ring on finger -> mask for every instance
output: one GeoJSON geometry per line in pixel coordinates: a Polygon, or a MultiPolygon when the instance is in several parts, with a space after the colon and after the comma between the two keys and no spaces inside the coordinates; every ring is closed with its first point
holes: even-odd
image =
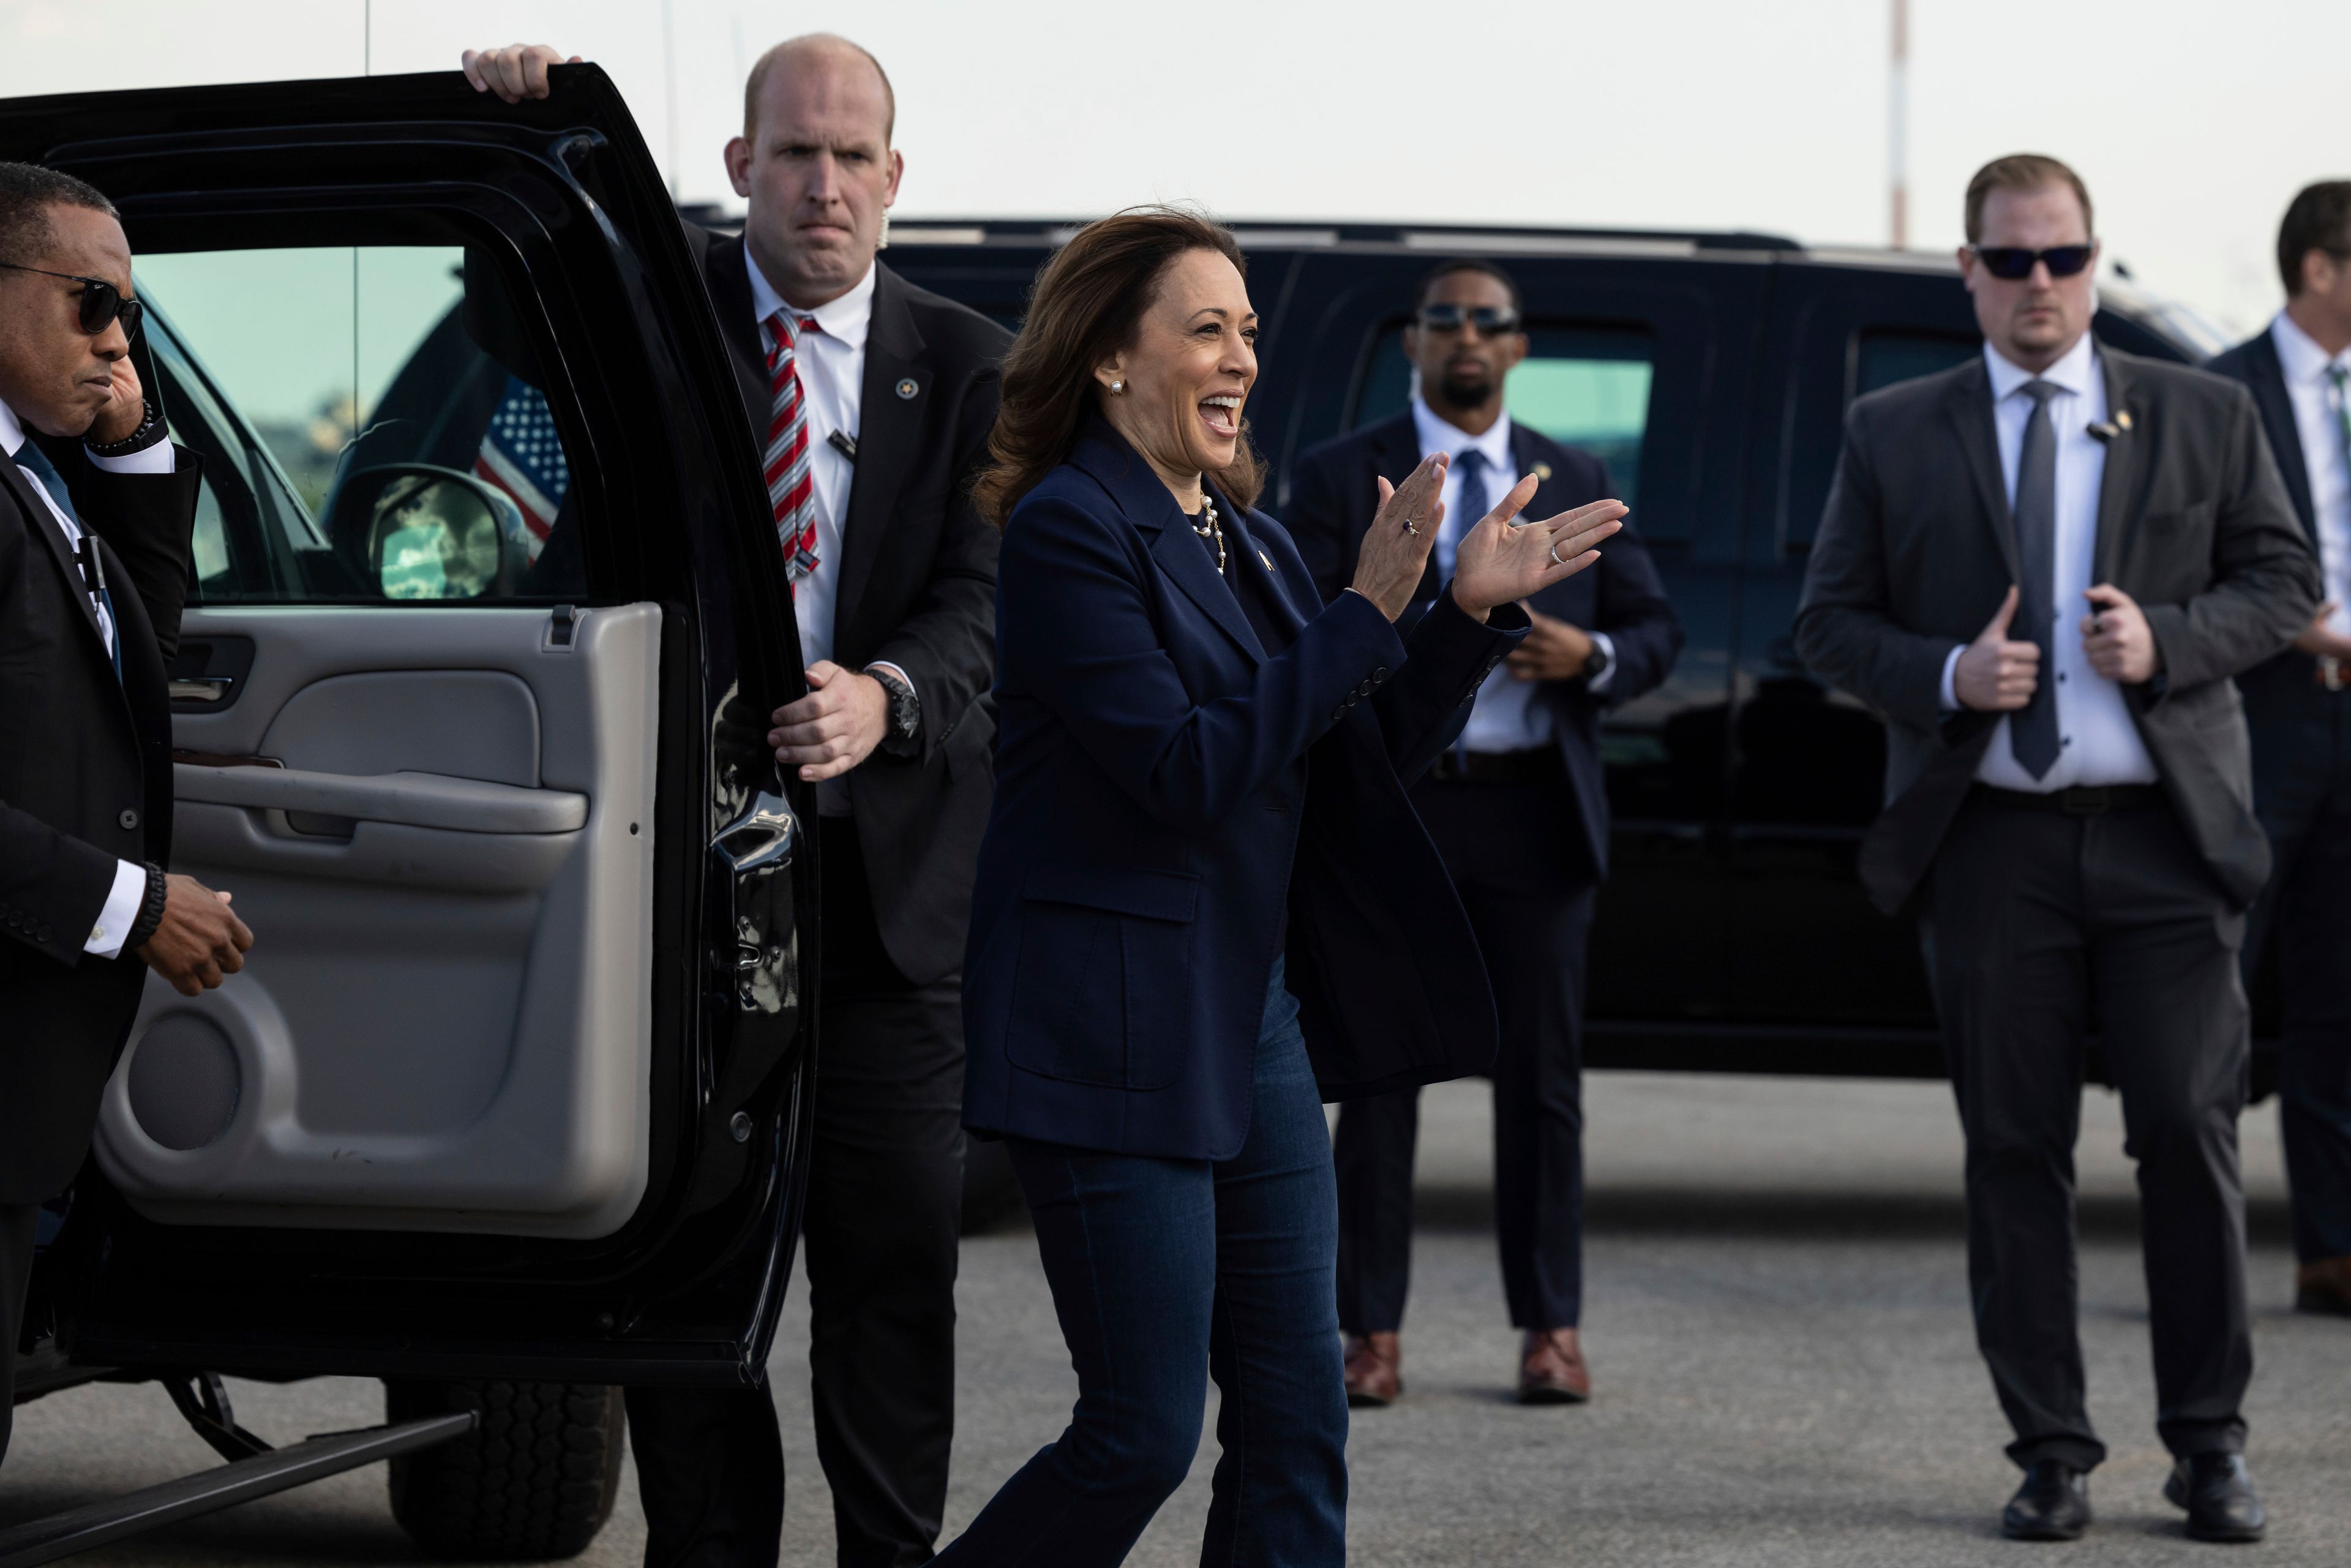
{"type": "Polygon", "coordinates": [[[1407,535],[1416,538],[1418,534],[1416,519],[1405,517],[1403,521],[1403,527],[1407,535]]]}
{"type": "Polygon", "coordinates": [[[1570,563],[1560,558],[1557,554],[1557,543],[1555,538],[1547,550],[1550,559],[1554,565],[1563,567],[1570,563]]]}

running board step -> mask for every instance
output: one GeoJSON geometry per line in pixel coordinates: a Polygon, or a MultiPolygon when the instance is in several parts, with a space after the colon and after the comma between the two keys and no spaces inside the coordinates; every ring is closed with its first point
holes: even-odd
{"type": "Polygon", "coordinates": [[[175,1522],[200,1516],[457,1437],[473,1429],[479,1416],[465,1410],[404,1423],[318,1437],[150,1488],[0,1531],[0,1568],[32,1568],[175,1522]]]}

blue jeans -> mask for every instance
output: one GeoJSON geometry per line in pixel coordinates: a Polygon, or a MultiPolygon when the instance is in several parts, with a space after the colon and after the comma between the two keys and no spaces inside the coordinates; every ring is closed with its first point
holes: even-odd
{"type": "Polygon", "coordinates": [[[1198,1446],[1209,1374],[1223,1395],[1203,1564],[1333,1565],[1343,1563],[1347,1420],[1335,1305],[1336,1197],[1330,1140],[1296,1014],[1277,961],[1257,1048],[1251,1125],[1240,1153],[1226,1162],[1176,1160],[1101,1153],[1023,1139],[1008,1140],[1081,1388],[1065,1432],[1014,1475],[937,1563],[950,1568],[1036,1563],[1077,1568],[1121,1563],[1159,1506],[1185,1479],[1198,1446]]]}

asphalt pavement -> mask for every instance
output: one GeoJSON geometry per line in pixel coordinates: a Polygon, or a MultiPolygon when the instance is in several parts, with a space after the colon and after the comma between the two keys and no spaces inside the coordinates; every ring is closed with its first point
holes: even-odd
{"type": "MultiPolygon", "coordinates": [[[[1958,1135],[1943,1085],[1608,1074],[1593,1078],[1586,1341],[1597,1393],[1588,1407],[1521,1409],[1507,1397],[1515,1360],[1489,1237],[1488,1120],[1481,1084],[1429,1092],[1418,1176],[1420,1216],[1401,1405],[1354,1418],[1349,1557],[1355,1564],[2011,1565],[2034,1555],[2076,1565],[2200,1563],[2228,1550],[2189,1543],[2158,1493],[2168,1463],[2156,1441],[2135,1199],[2113,1097],[2091,1091],[2082,1145],[2083,1312],[2094,1414],[2114,1453],[2092,1481],[2099,1523],[2080,1545],[2026,1549],[1999,1539],[1995,1516],[2015,1478],[2000,1451],[2006,1435],[1971,1340],[1960,1238],[1958,1135]]],[[[2255,1562],[2335,1566],[2351,1558],[2351,1322],[2294,1315],[2273,1104],[2245,1120],[2257,1357],[2250,1454],[2275,1521],[2255,1562]]],[[[1074,1387],[1029,1235],[1017,1226],[969,1240],[964,1252],[959,1426],[948,1521],[950,1536],[1065,1419],[1074,1387]]],[[[0,1527],[200,1467],[211,1458],[155,1388],[89,1386],[25,1406],[0,1483],[0,1527]]],[[[93,1563],[386,1563],[421,1561],[391,1521],[378,1467],[85,1558],[93,1563]]],[[[795,1281],[773,1364],[791,1481],[782,1560],[788,1566],[831,1563],[831,1510],[809,1430],[803,1292],[795,1281]]],[[[356,1379],[280,1387],[233,1385],[245,1423],[278,1438],[379,1420],[381,1392],[356,1379]]],[[[1152,1566],[1196,1563],[1215,1448],[1207,1437],[1188,1482],[1151,1526],[1131,1562],[1152,1566]]],[[[632,1473],[613,1520],[581,1563],[638,1563],[643,1533],[632,1473]]]]}

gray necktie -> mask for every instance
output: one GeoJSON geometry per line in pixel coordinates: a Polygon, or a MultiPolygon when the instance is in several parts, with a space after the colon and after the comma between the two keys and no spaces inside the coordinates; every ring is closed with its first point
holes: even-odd
{"type": "Polygon", "coordinates": [[[2045,776],[2061,751],[2053,664],[2054,559],[2056,523],[2056,441],[2049,410],[2049,401],[2063,389],[2036,378],[2021,390],[2035,402],[2022,441],[2013,512],[2021,573],[2018,614],[2010,635],[2036,643],[2040,651],[2038,681],[2026,707],[2011,715],[2011,746],[2017,760],[2036,780],[2045,776]]]}

